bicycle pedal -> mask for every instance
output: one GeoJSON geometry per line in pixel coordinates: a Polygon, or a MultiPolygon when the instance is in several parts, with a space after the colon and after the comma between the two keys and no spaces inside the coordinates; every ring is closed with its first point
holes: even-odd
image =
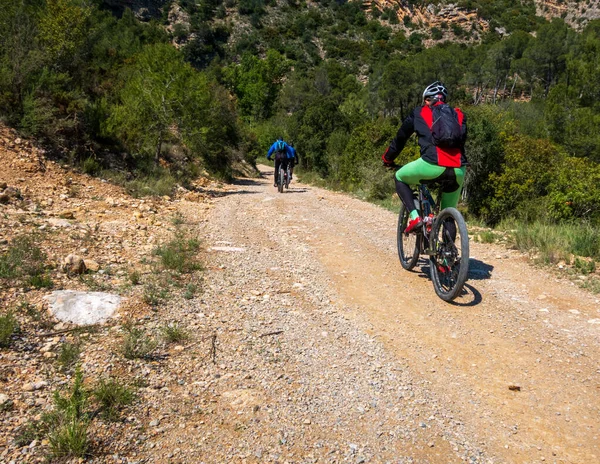
{"type": "Polygon", "coordinates": [[[423,254],[427,255],[432,256],[436,255],[436,251],[432,249],[425,249],[423,253],[423,254]]]}

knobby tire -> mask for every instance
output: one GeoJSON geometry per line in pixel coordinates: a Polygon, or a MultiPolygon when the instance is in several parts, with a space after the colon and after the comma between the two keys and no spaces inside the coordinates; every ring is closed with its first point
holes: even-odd
{"type": "Polygon", "coordinates": [[[419,253],[422,237],[423,239],[421,232],[407,234],[403,233],[407,226],[409,215],[408,210],[402,204],[399,215],[397,230],[397,246],[399,259],[403,268],[407,270],[413,270],[419,259],[419,253]]]}
{"type": "Polygon", "coordinates": [[[469,261],[469,239],[466,224],[463,217],[459,211],[450,207],[441,211],[434,221],[430,235],[430,248],[436,252],[430,258],[431,277],[436,294],[444,301],[451,301],[461,294],[468,275],[469,261]],[[455,222],[458,235],[454,243],[449,236],[449,233],[444,226],[444,221],[451,218],[455,222]]]}
{"type": "Polygon", "coordinates": [[[280,165],[278,173],[278,179],[277,183],[278,191],[279,193],[283,193],[284,185],[284,172],[282,167],[280,165]]]}

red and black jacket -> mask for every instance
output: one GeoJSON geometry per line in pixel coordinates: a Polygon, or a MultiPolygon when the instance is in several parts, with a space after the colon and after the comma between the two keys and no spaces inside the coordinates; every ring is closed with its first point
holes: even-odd
{"type": "MultiPolygon", "coordinates": [[[[431,130],[433,119],[432,108],[424,104],[424,106],[415,108],[405,120],[399,129],[396,136],[382,157],[383,161],[387,163],[392,163],[402,150],[408,139],[413,133],[417,133],[421,154],[421,158],[430,163],[445,167],[460,167],[466,165],[467,161],[464,150],[464,146],[457,148],[442,148],[434,145],[431,130]]],[[[460,109],[455,108],[459,122],[463,128],[466,135],[466,117],[460,109]]],[[[441,101],[435,105],[443,104],[441,101]]]]}

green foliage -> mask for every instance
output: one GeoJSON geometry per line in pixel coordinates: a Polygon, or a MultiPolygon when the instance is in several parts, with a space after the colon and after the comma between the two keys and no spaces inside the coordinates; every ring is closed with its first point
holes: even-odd
{"type": "Polygon", "coordinates": [[[157,44],[145,48],[136,58],[135,64],[126,71],[126,83],[120,94],[120,103],[115,106],[111,116],[107,122],[107,131],[116,135],[135,153],[147,156],[153,156],[156,163],[158,163],[163,144],[175,137],[171,129],[176,123],[187,100],[185,93],[186,87],[191,71],[185,64],[182,55],[172,46],[165,44],[157,44]]]}
{"type": "Polygon", "coordinates": [[[60,348],[57,360],[61,367],[65,371],[70,370],[78,362],[81,352],[79,344],[75,343],[63,343],[60,348]]]}
{"type": "Polygon", "coordinates": [[[6,253],[0,255],[0,278],[6,278],[11,279],[25,277],[33,278],[42,276],[45,271],[46,254],[38,247],[32,236],[17,236],[12,240],[6,253]]]}
{"type": "Polygon", "coordinates": [[[523,251],[536,253],[541,261],[548,263],[555,263],[561,261],[570,262],[570,256],[589,258],[596,260],[600,260],[600,233],[597,228],[587,223],[563,224],[554,224],[546,222],[535,221],[531,223],[518,223],[514,228],[513,240],[516,248],[523,251]]]}
{"type": "Polygon", "coordinates": [[[12,335],[16,332],[18,328],[18,324],[16,319],[13,314],[9,312],[9,313],[0,317],[0,348],[4,348],[9,347],[11,341],[12,335]]]}
{"type": "Polygon", "coordinates": [[[162,329],[163,336],[164,340],[168,343],[178,343],[189,339],[189,334],[176,322],[165,325],[162,329]]]}
{"type": "Polygon", "coordinates": [[[194,298],[198,292],[199,289],[197,284],[189,283],[186,287],[185,293],[184,294],[184,298],[189,300],[194,298]]]}
{"type": "Polygon", "coordinates": [[[565,158],[556,171],[549,187],[548,204],[550,217],[557,220],[582,219],[597,221],[600,217],[600,205],[597,201],[600,197],[600,165],[586,159],[574,158],[565,158]]]}
{"type": "Polygon", "coordinates": [[[130,360],[144,358],[148,357],[156,348],[158,344],[155,340],[148,336],[142,329],[129,325],[124,325],[123,328],[125,335],[121,349],[121,353],[125,358],[130,360]]]}
{"type": "Polygon", "coordinates": [[[142,297],[145,303],[154,307],[164,302],[169,295],[169,290],[168,285],[166,282],[159,280],[147,282],[144,286],[144,291],[142,297]]]}
{"type": "Polygon", "coordinates": [[[112,378],[101,378],[92,392],[92,396],[98,404],[102,417],[111,421],[115,421],[119,419],[121,410],[126,406],[132,404],[135,398],[134,392],[127,386],[122,384],[118,379],[112,378]]]}
{"type": "Polygon", "coordinates": [[[282,83],[282,79],[291,64],[278,52],[274,50],[268,50],[264,60],[249,53],[244,54],[239,65],[232,65],[224,70],[226,81],[238,98],[238,104],[242,115],[251,117],[256,120],[268,118],[273,112],[273,107],[282,83]]]}
{"type": "Polygon", "coordinates": [[[59,458],[83,457],[88,454],[90,447],[90,442],[87,434],[89,419],[87,411],[88,401],[88,394],[83,385],[83,373],[79,367],[75,373],[73,385],[70,392],[64,397],[56,390],[53,397],[55,408],[54,414],[46,418],[50,425],[48,432],[48,439],[52,457],[59,458]]]}
{"type": "Polygon", "coordinates": [[[517,135],[508,137],[504,140],[505,152],[503,169],[501,173],[493,173],[488,177],[495,193],[490,205],[490,216],[493,221],[512,215],[525,220],[532,220],[545,217],[546,209],[544,202],[539,200],[548,194],[555,170],[564,159],[564,154],[548,141],[534,139],[524,136],[517,135]]]}
{"type": "Polygon", "coordinates": [[[154,249],[153,255],[160,257],[161,263],[165,269],[172,270],[182,273],[189,273],[201,269],[202,267],[196,256],[200,247],[200,242],[196,239],[190,238],[186,238],[182,232],[178,231],[172,240],[154,249]]]}

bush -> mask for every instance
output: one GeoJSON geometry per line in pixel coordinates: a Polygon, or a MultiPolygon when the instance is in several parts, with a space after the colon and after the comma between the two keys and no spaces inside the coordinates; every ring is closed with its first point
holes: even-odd
{"type": "Polygon", "coordinates": [[[587,258],[594,260],[600,260],[600,233],[597,228],[589,224],[555,224],[537,221],[532,223],[517,223],[512,239],[516,248],[523,251],[536,253],[540,261],[552,263],[560,261],[570,262],[572,256],[587,258]]]}
{"type": "Polygon", "coordinates": [[[66,371],[72,368],[78,361],[81,353],[80,348],[78,344],[64,343],[61,346],[59,354],[57,360],[63,370],[66,371]]]}
{"type": "Polygon", "coordinates": [[[89,418],[87,410],[88,402],[88,394],[83,386],[83,374],[79,367],[76,371],[72,388],[68,396],[62,396],[57,390],[54,394],[55,411],[46,417],[45,421],[50,423],[48,437],[50,449],[53,457],[57,458],[74,457],[85,457],[88,453],[90,445],[87,433],[89,418]]]}
{"type": "Polygon", "coordinates": [[[25,276],[34,277],[41,276],[44,272],[46,255],[35,243],[34,239],[29,236],[19,236],[12,240],[6,253],[0,256],[0,278],[17,278],[25,276]]]}
{"type": "Polygon", "coordinates": [[[189,339],[189,334],[183,329],[180,326],[177,322],[164,326],[162,330],[164,339],[168,343],[175,343],[184,341],[189,339]]]}
{"type": "Polygon", "coordinates": [[[126,359],[130,359],[146,358],[157,347],[158,343],[147,335],[143,330],[126,324],[123,329],[126,333],[123,343],[122,350],[121,349],[123,355],[126,359]]]}
{"type": "Polygon", "coordinates": [[[110,378],[108,379],[101,379],[91,394],[99,404],[101,413],[105,419],[113,421],[118,419],[121,409],[134,401],[135,396],[132,390],[128,387],[120,383],[117,379],[110,378]]]}
{"type": "Polygon", "coordinates": [[[160,257],[161,263],[165,269],[174,270],[180,273],[189,273],[203,268],[196,258],[196,255],[200,247],[199,241],[195,239],[189,239],[184,237],[183,233],[178,232],[173,240],[156,248],[153,252],[154,255],[160,257]]]}
{"type": "Polygon", "coordinates": [[[0,347],[4,348],[10,345],[12,335],[17,331],[18,325],[17,321],[11,312],[3,316],[0,316],[0,347]]]}

